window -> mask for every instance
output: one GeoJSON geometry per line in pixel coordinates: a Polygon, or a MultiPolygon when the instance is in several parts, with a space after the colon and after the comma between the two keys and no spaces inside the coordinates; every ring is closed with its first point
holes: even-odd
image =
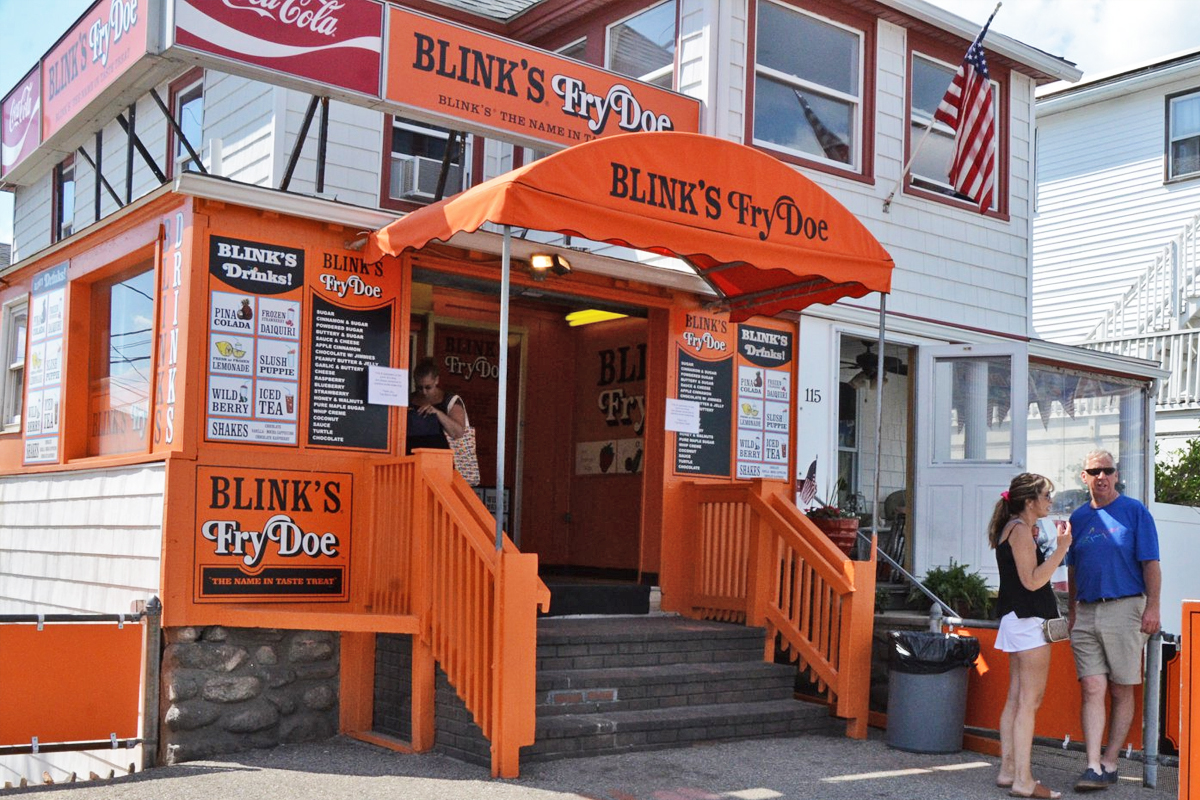
{"type": "Polygon", "coordinates": [[[152,264],[143,262],[114,276],[96,283],[91,291],[91,315],[93,331],[89,369],[90,385],[89,454],[97,455],[140,451],[146,448],[153,346],[153,332],[155,279],[152,264]]]}
{"type": "Polygon", "coordinates": [[[442,196],[449,197],[461,191],[465,184],[464,162],[470,138],[465,145],[457,135],[451,145],[452,130],[395,117],[391,122],[391,139],[390,152],[385,159],[384,170],[386,193],[382,206],[397,207],[397,202],[426,203],[434,201],[444,155],[448,146],[452,146],[451,159],[442,196]]]}
{"type": "Polygon", "coordinates": [[[790,151],[802,157],[839,166],[859,167],[861,160],[863,117],[864,34],[843,24],[767,0],[759,0],[757,12],[753,123],[753,142],[790,151]]]}
{"type": "Polygon", "coordinates": [[[4,373],[0,378],[0,431],[20,427],[24,389],[25,359],[27,332],[27,300],[23,299],[6,305],[0,311],[0,352],[4,373]]]}
{"type": "Polygon", "coordinates": [[[676,35],[676,0],[670,0],[651,7],[610,26],[607,33],[606,66],[609,70],[669,89],[673,88],[676,35]]]}
{"type": "Polygon", "coordinates": [[[554,51],[560,55],[580,61],[586,61],[586,52],[587,38],[582,38],[554,51]]]}
{"type": "Polygon", "coordinates": [[[1168,98],[1168,180],[1200,175],[1200,91],[1168,98]]]}
{"type": "Polygon", "coordinates": [[[838,471],[839,503],[844,503],[845,496],[853,496],[858,490],[859,410],[858,390],[848,382],[842,380],[839,384],[838,403],[838,431],[837,435],[838,455],[838,471]]]}
{"type": "MultiPolygon", "coordinates": [[[[197,153],[201,152],[203,136],[203,72],[199,67],[190,71],[170,85],[170,105],[173,117],[180,127],[187,141],[197,153]]],[[[199,172],[199,168],[172,127],[168,137],[169,145],[169,155],[168,174],[173,176],[186,172],[199,172]]]]}
{"type": "Polygon", "coordinates": [[[54,171],[52,240],[56,242],[70,236],[73,230],[75,198],[74,155],[68,157],[57,165],[54,171]]]}
{"type": "MultiPolygon", "coordinates": [[[[909,158],[916,151],[909,174],[912,186],[974,204],[970,199],[954,190],[949,180],[949,172],[954,154],[954,131],[943,123],[933,120],[933,115],[954,78],[957,68],[928,57],[914,54],[911,72],[911,98],[909,144],[909,158]]],[[[992,80],[993,105],[997,126],[997,160],[1000,152],[999,111],[1000,107],[997,84],[992,80]]],[[[1000,196],[999,186],[1000,166],[998,161],[995,172],[997,178],[994,199],[1000,196]]],[[[996,208],[997,200],[993,199],[992,209],[996,208]]]]}

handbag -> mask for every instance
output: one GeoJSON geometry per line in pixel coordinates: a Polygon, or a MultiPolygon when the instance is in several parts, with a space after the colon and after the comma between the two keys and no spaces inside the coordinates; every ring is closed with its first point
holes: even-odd
{"type": "Polygon", "coordinates": [[[480,476],[477,454],[475,429],[471,427],[464,403],[459,395],[455,395],[447,407],[451,407],[456,401],[464,406],[464,430],[461,436],[455,438],[447,437],[453,456],[455,469],[471,487],[479,486],[480,476]]]}
{"type": "Polygon", "coordinates": [[[1042,627],[1044,636],[1047,643],[1054,643],[1068,639],[1070,635],[1068,620],[1062,617],[1044,619],[1042,627]]]}

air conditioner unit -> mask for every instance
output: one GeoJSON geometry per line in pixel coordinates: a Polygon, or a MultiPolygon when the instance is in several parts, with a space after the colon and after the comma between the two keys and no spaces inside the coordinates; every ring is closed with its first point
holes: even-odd
{"type": "MultiPolygon", "coordinates": [[[[435,197],[438,180],[442,165],[441,160],[418,156],[394,156],[392,164],[391,185],[391,196],[403,199],[430,200],[435,197]]],[[[451,164],[448,169],[443,196],[448,196],[458,193],[462,187],[462,169],[460,165],[451,164]]]]}

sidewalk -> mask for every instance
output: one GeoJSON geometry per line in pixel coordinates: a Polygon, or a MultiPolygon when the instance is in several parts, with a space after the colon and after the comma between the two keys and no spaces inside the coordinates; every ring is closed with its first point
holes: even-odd
{"type": "MultiPolygon", "coordinates": [[[[945,755],[915,755],[886,747],[882,732],[873,730],[868,741],[816,736],[748,741],[584,759],[573,759],[524,765],[520,780],[493,780],[486,769],[434,754],[399,754],[343,737],[313,744],[293,745],[169,767],[107,781],[0,791],[0,796],[44,796],[76,800],[291,800],[520,800],[803,800],[863,800],[879,798],[914,800],[995,800],[1008,794],[994,786],[997,759],[970,752],[945,755]]],[[[1094,800],[1166,800],[1178,797],[1177,770],[1160,767],[1157,790],[1141,788],[1141,763],[1123,760],[1119,786],[1079,796],[1069,790],[1084,764],[1080,753],[1035,746],[1035,776],[1049,787],[1063,791],[1065,797],[1090,797],[1094,800]]]]}

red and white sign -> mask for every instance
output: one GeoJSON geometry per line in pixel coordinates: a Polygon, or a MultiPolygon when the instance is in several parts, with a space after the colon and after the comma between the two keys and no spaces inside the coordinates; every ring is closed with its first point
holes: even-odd
{"type": "Polygon", "coordinates": [[[456,129],[466,127],[512,134],[535,141],[567,146],[604,136],[630,132],[671,130],[698,133],[700,105],[698,100],[508,40],[492,36],[391,6],[388,10],[388,63],[384,98],[404,110],[443,117],[456,129]]]}
{"type": "Polygon", "coordinates": [[[139,60],[147,51],[149,0],[100,0],[90,8],[76,25],[43,60],[41,97],[43,105],[42,140],[47,140],[139,60]]]}
{"type": "Polygon", "coordinates": [[[315,82],[321,85],[331,85],[374,96],[379,94],[382,44],[382,6],[372,0],[176,0],[175,42],[180,46],[315,82]]]}
{"type": "Polygon", "coordinates": [[[3,101],[0,117],[2,121],[0,167],[0,176],[4,175],[35,150],[40,142],[41,85],[39,72],[35,67],[3,101]]]}

